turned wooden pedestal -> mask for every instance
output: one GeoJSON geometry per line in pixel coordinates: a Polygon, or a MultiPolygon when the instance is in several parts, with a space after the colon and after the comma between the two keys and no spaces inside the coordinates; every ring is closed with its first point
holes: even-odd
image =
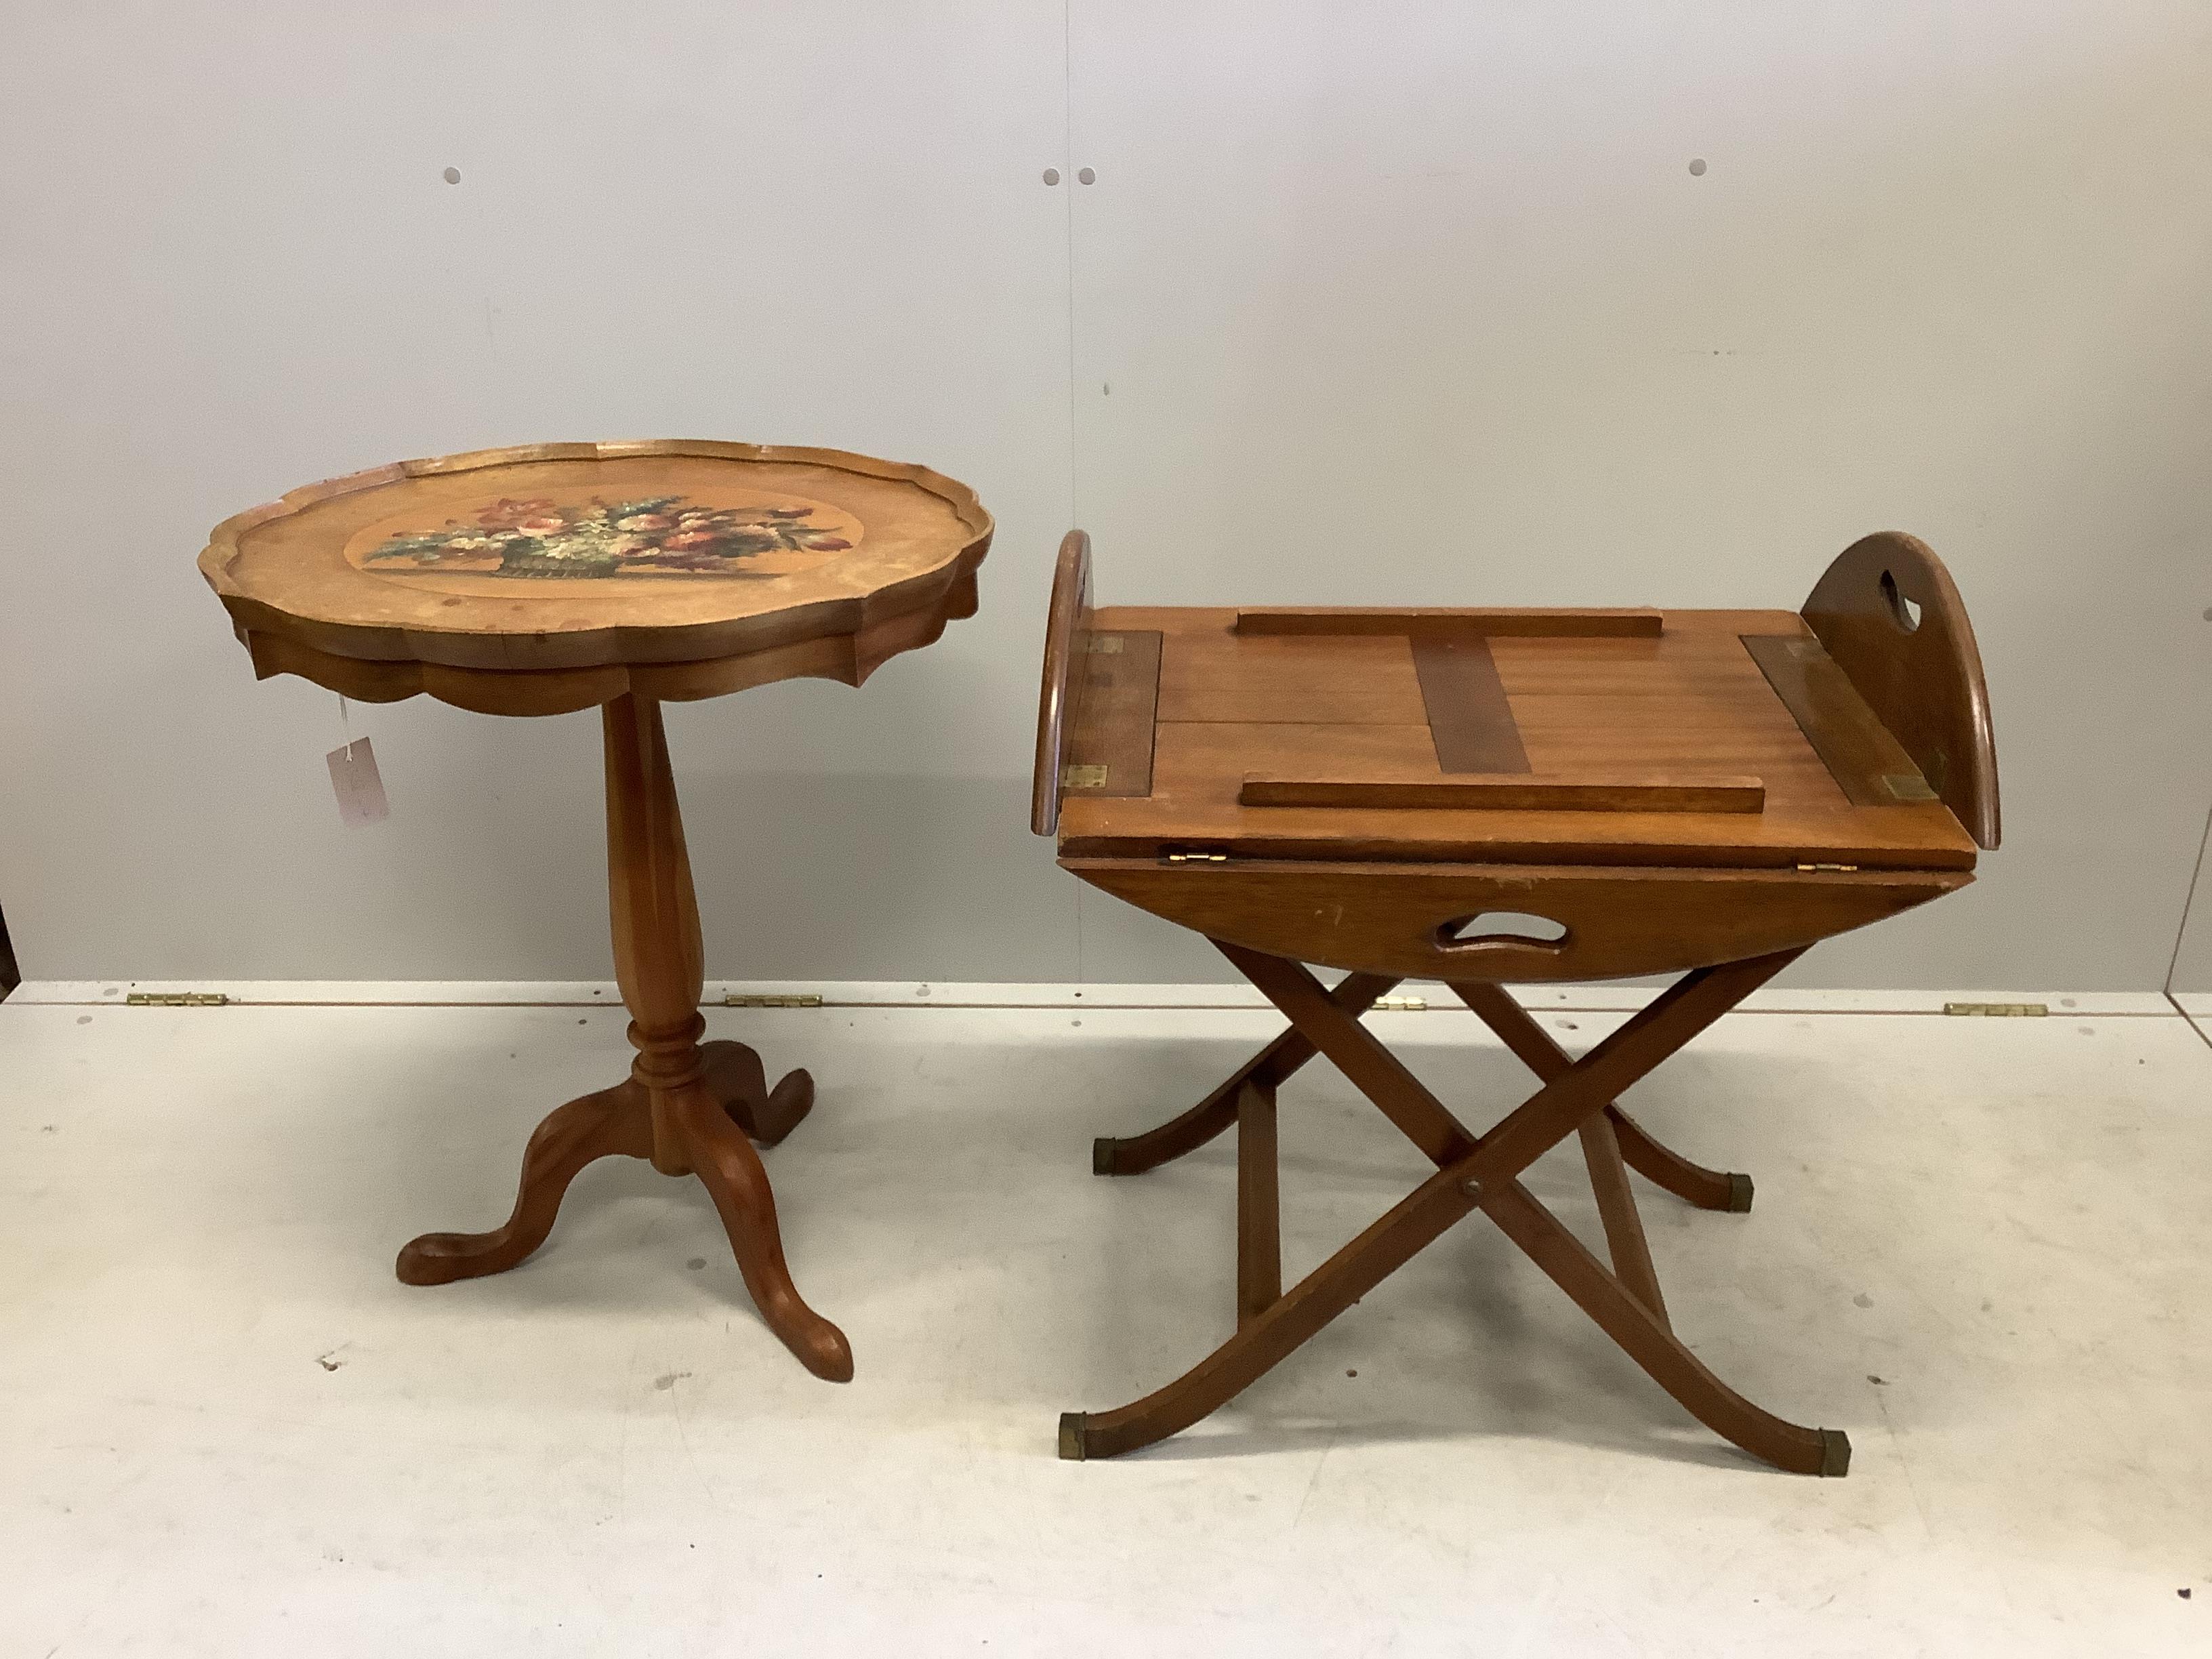
{"type": "Polygon", "coordinates": [[[504,1271],[523,1261],[548,1237],[567,1187],[586,1164],[614,1154],[647,1158],[665,1175],[696,1175],[713,1196],[747,1287],[767,1323],[812,1373],[835,1382],[851,1379],[854,1362],[844,1334],[808,1306],[795,1288],[784,1257],[769,1181],[751,1142],[778,1144],[811,1109],[814,1085],[806,1071],[790,1072],[770,1091],[757,1053],[738,1042],[701,1042],[703,959],[696,903],[659,702],[632,694],[604,706],[611,909],[617,977],[632,1019],[628,1036],[637,1051],[627,1080],[559,1106],[540,1124],[526,1148],[515,1206],[507,1223],[488,1233],[428,1233],[402,1249],[397,1275],[409,1285],[429,1285],[504,1271]]]}

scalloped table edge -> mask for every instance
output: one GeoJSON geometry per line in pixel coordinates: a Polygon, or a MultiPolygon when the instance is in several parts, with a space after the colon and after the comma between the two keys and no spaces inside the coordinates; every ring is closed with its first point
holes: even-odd
{"type": "Polygon", "coordinates": [[[985,550],[972,545],[949,569],[942,602],[866,619],[850,629],[824,632],[723,657],[666,661],[607,663],[578,667],[487,669],[416,659],[396,660],[346,656],[319,650],[287,633],[239,626],[236,631],[250,653],[258,680],[290,672],[355,701],[394,702],[419,694],[476,713],[521,715],[568,713],[605,703],[629,693],[664,702],[698,700],[797,677],[828,678],[858,688],[889,658],[934,643],[951,622],[972,617],[978,608],[975,574],[985,550]]]}
{"type": "Polygon", "coordinates": [[[566,713],[634,691],[672,701],[705,697],[792,677],[831,678],[857,686],[890,656],[933,642],[949,623],[975,613],[975,571],[988,549],[995,524],[969,487],[927,467],[831,449],[692,439],[535,444],[398,462],[303,486],[219,523],[198,563],[230,615],[261,678],[291,672],[360,701],[394,701],[420,693],[477,712],[566,713]],[[947,502],[971,535],[946,564],[860,599],[829,600],[757,617],[697,623],[506,636],[343,623],[299,617],[239,592],[228,570],[250,529],[324,501],[410,478],[551,460],[592,460],[659,454],[830,466],[868,477],[915,483],[947,502]],[[490,651],[513,658],[499,665],[452,660],[490,651]]]}

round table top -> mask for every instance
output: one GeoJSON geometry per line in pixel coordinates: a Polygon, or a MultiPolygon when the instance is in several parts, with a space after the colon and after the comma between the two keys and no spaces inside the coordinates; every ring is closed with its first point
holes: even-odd
{"type": "Polygon", "coordinates": [[[886,657],[932,641],[949,621],[974,613],[975,571],[992,537],[992,520],[968,487],[924,468],[830,450],[673,441],[535,446],[405,462],[308,486],[218,525],[199,562],[264,676],[291,672],[362,700],[387,701],[420,692],[489,713],[544,713],[590,706],[629,692],[680,700],[805,674],[859,683],[886,657]]]}

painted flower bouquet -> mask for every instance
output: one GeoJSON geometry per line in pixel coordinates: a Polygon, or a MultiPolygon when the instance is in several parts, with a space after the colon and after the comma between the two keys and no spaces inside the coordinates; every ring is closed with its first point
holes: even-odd
{"type": "Polygon", "coordinates": [[[477,511],[473,524],[453,520],[443,529],[394,534],[366,557],[366,568],[570,579],[676,574],[747,575],[743,562],[765,553],[785,551],[833,552],[850,548],[851,541],[829,529],[807,524],[813,507],[687,507],[685,496],[668,495],[611,504],[595,496],[585,506],[563,506],[545,499],[502,499],[477,511]]]}

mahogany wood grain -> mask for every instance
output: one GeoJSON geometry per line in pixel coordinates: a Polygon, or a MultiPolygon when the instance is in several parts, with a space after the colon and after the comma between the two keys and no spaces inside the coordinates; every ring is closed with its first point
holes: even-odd
{"type": "Polygon", "coordinates": [[[1422,633],[1412,639],[1411,650],[1439,770],[1448,774],[1504,774],[1528,772],[1530,764],[1489,643],[1482,636],[1422,633]]]}
{"type": "MultiPolygon", "coordinates": [[[[1164,643],[1158,718],[1164,726],[1182,721],[1237,724],[1303,720],[1334,727],[1368,725],[1427,726],[1427,712],[1414,668],[1412,643],[1405,635],[1237,636],[1224,629],[1206,637],[1163,631],[1164,643]]],[[[1100,611],[1097,626],[1116,630],[1146,626],[1116,608],[1100,611]]]]}
{"type": "Polygon", "coordinates": [[[1663,613],[1646,608],[1573,608],[1515,607],[1467,608],[1407,607],[1404,608],[1246,607],[1237,610],[1234,628],[1239,635],[1423,635],[1437,633],[1470,636],[1565,637],[1656,637],[1662,632],[1663,613]]]}
{"type": "Polygon", "coordinates": [[[1534,811],[1705,812],[1757,812],[1762,810],[1765,791],[1760,780],[1743,777],[1695,778],[1656,775],[1594,778],[1527,774],[1466,775],[1435,779],[1384,776],[1287,776],[1247,773],[1238,793],[1238,805],[1249,807],[1304,807],[1534,811]]]}
{"type": "Polygon", "coordinates": [[[1839,556],[1815,586],[1802,608],[1805,622],[1881,720],[1918,764],[1918,769],[1983,848],[1994,850],[2002,840],[1998,780],[1989,698],[1977,641],[1957,586],[1942,562],[1924,543],[1903,532],[1882,532],[1861,539],[1839,556]]]}
{"type": "Polygon", "coordinates": [[[1662,1291],[1617,1139],[1607,1111],[1600,1110],[1583,1118],[1577,1132],[1607,1244],[1614,1273],[1626,1290],[1662,1325],[1668,1322],[1662,1291]]]}
{"type": "Polygon", "coordinates": [[[1064,804],[1060,850],[1071,857],[1143,856],[1198,848],[1252,857],[1789,868],[1802,863],[1971,870],[1976,844],[1940,799],[1861,806],[1848,799],[1744,646],[1744,634],[1814,642],[1802,620],[1788,612],[1671,612],[1661,638],[1487,640],[1529,770],[1539,775],[1595,780],[1638,773],[1759,779],[1765,792],[1760,812],[1624,811],[1493,811],[1246,806],[1239,798],[1248,774],[1305,779],[1368,775],[1444,780],[1411,644],[1397,636],[1237,636],[1233,612],[1115,606],[1095,613],[1097,628],[1160,632],[1164,650],[1151,795],[1130,799],[1069,798],[1064,804]]]}
{"type": "Polygon", "coordinates": [[[1272,1085],[1255,1079],[1247,1080],[1239,1090],[1237,1104],[1237,1316],[1240,1326],[1259,1316],[1281,1297],[1281,1285],[1276,1095],[1272,1085]]]}

